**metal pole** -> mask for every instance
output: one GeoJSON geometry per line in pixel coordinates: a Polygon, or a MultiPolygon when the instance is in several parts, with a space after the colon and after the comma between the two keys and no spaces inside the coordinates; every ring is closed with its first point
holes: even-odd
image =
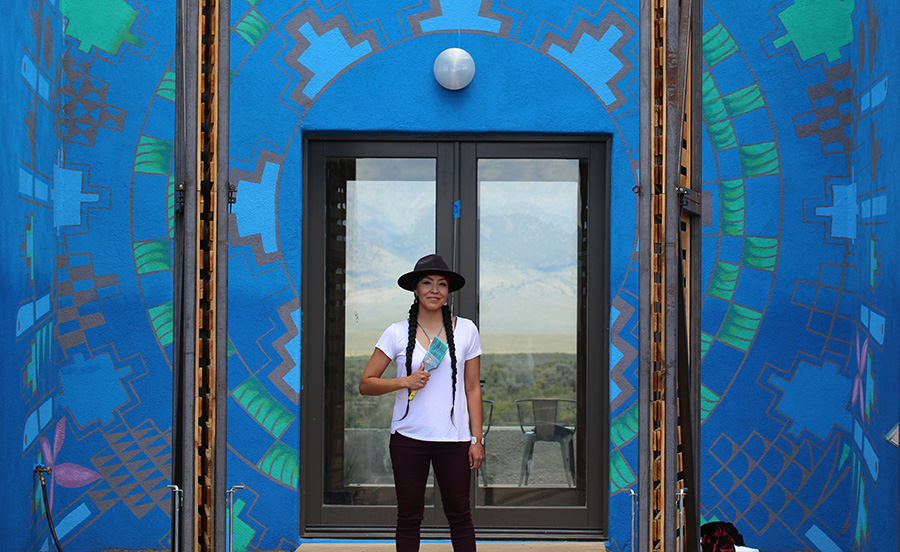
{"type": "Polygon", "coordinates": [[[228,552],[233,552],[234,515],[234,494],[237,489],[242,489],[247,488],[242,483],[237,485],[233,485],[227,492],[229,505],[228,507],[229,511],[228,546],[228,552]]]}
{"type": "Polygon", "coordinates": [[[628,489],[631,496],[631,535],[630,546],[631,552],[635,552],[637,549],[636,547],[635,534],[636,501],[638,500],[638,494],[632,489],[628,489]]]}
{"type": "Polygon", "coordinates": [[[679,536],[679,548],[680,552],[684,552],[685,546],[684,508],[684,499],[685,495],[688,490],[687,488],[682,488],[677,492],[678,502],[679,528],[678,532],[679,536]]]}
{"type": "Polygon", "coordinates": [[[172,545],[172,552],[180,552],[181,548],[180,535],[181,521],[182,489],[177,485],[171,484],[166,486],[172,490],[173,514],[172,513],[173,525],[172,523],[173,530],[171,539],[172,545]]]}

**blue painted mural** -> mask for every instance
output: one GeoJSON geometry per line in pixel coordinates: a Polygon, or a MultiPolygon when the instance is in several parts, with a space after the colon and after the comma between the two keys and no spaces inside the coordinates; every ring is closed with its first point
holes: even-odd
{"type": "MultiPolygon", "coordinates": [[[[704,2],[702,38],[703,189],[710,192],[712,218],[703,229],[702,517],[734,521],[750,545],[766,550],[873,551],[896,549],[898,450],[883,438],[897,422],[900,360],[897,193],[897,102],[891,100],[890,78],[897,73],[899,6],[882,0],[767,0],[755,3],[718,0],[704,2]]],[[[394,133],[609,133],[612,137],[610,280],[610,550],[630,550],[630,495],[637,479],[637,201],[631,189],[639,181],[639,1],[542,2],[521,0],[337,1],[235,0],[231,4],[230,176],[239,193],[230,218],[229,301],[229,350],[228,485],[245,484],[235,499],[235,550],[294,550],[299,542],[300,355],[302,135],[310,131],[394,133]],[[476,59],[476,80],[459,93],[443,90],[434,81],[430,67],[437,53],[450,46],[462,46],[476,59]]],[[[54,467],[48,483],[56,530],[66,550],[167,548],[170,536],[172,284],[175,11],[172,2],[28,0],[10,5],[0,46],[4,65],[2,218],[3,346],[2,470],[7,474],[9,505],[0,525],[12,550],[49,550],[49,536],[34,464],[54,467]]]]}

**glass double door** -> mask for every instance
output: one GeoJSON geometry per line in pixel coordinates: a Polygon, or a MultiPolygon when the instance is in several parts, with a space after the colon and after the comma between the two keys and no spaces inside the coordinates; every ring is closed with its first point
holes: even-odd
{"type": "MultiPolygon", "coordinates": [[[[481,372],[487,461],[472,480],[473,513],[479,534],[599,537],[605,535],[607,490],[608,271],[607,266],[607,145],[606,141],[358,140],[320,138],[307,140],[307,170],[304,200],[304,295],[301,479],[301,526],[307,535],[388,534],[394,529],[396,500],[388,445],[395,396],[362,397],[357,388],[362,371],[383,329],[407,316],[413,295],[397,287],[397,276],[411,270],[418,257],[436,251],[468,279],[466,287],[450,296],[454,313],[477,322],[482,342],[481,372]]],[[[429,479],[424,534],[442,535],[445,525],[437,486],[429,479]]],[[[392,362],[384,377],[394,377],[398,368],[392,362]]]]}

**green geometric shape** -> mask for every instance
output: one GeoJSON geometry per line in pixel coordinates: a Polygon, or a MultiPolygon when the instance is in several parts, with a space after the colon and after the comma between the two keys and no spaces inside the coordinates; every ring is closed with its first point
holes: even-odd
{"type": "Polygon", "coordinates": [[[709,350],[715,338],[711,335],[705,332],[701,332],[701,341],[700,345],[701,349],[701,361],[705,356],[709,350]]]}
{"type": "Polygon", "coordinates": [[[636,403],[621,415],[612,421],[610,428],[610,438],[613,448],[618,448],[626,444],[636,438],[639,430],[638,405],[636,403]]]}
{"type": "Polygon", "coordinates": [[[233,342],[230,337],[231,336],[228,336],[227,345],[227,356],[230,356],[229,357],[236,352],[236,348],[233,343],[233,342]]]}
{"type": "Polygon", "coordinates": [[[174,318],[174,307],[172,301],[148,309],[148,314],[155,334],[158,341],[163,348],[173,343],[174,318]]]}
{"type": "Polygon", "coordinates": [[[243,16],[234,26],[234,32],[243,38],[252,46],[256,45],[271,27],[271,26],[255,9],[251,9],[248,13],[243,16]]]}
{"type": "Polygon", "coordinates": [[[64,27],[66,34],[79,42],[78,49],[86,54],[95,46],[109,54],[115,56],[125,41],[139,48],[143,47],[144,41],[132,34],[130,30],[136,19],[138,14],[125,0],[59,0],[59,10],[69,21],[64,27]]]}
{"type": "Polygon", "coordinates": [[[719,188],[721,207],[720,216],[721,234],[729,236],[736,236],[743,235],[745,231],[745,210],[746,212],[744,180],[740,179],[721,181],[719,188]]]}
{"type": "Polygon", "coordinates": [[[785,34],[774,40],[773,44],[777,49],[793,41],[801,60],[805,61],[823,53],[829,62],[834,62],[843,57],[839,48],[851,44],[853,37],[853,22],[852,17],[855,6],[854,0],[796,0],[793,4],[777,15],[786,29],[785,34]]]}
{"type": "Polygon", "coordinates": [[[747,177],[774,174],[780,169],[778,152],[776,143],[773,141],[749,145],[739,147],[739,153],[743,176],[747,177]]]}
{"type": "Polygon", "coordinates": [[[261,1],[262,0],[247,0],[248,4],[249,4],[254,7],[258,5],[261,1]]]}
{"type": "Polygon", "coordinates": [[[167,234],[170,239],[174,238],[175,212],[175,190],[174,177],[170,175],[167,180],[166,210],[167,214],[167,234]]]}
{"type": "Polygon", "coordinates": [[[721,399],[718,395],[706,386],[701,384],[700,409],[700,418],[701,424],[705,422],[708,417],[719,403],[721,399]]]}
{"type": "Polygon", "coordinates": [[[736,43],[725,27],[720,22],[702,35],[702,54],[707,66],[712,66],[738,51],[736,43]]]}
{"type": "Polygon", "coordinates": [[[156,94],[157,95],[171,101],[175,101],[175,95],[176,75],[174,71],[166,71],[157,89],[156,94]]]}
{"type": "Polygon", "coordinates": [[[277,440],[256,465],[256,466],[262,473],[287,486],[296,490],[298,485],[299,465],[299,452],[277,440]]]}
{"type": "Polygon", "coordinates": [[[876,284],[876,274],[877,276],[881,264],[878,257],[876,249],[876,240],[874,234],[869,237],[869,280],[870,290],[874,292],[876,284]]]}
{"type": "Polygon", "coordinates": [[[707,124],[711,124],[720,122],[728,118],[728,113],[726,105],[722,98],[721,94],[710,71],[703,71],[701,84],[702,102],[702,108],[703,116],[707,124]]]}
{"type": "MultiPolygon", "coordinates": [[[[233,546],[232,550],[236,552],[242,552],[247,551],[251,541],[256,536],[256,531],[244,521],[240,519],[240,515],[246,504],[242,499],[234,499],[234,515],[233,546]]],[[[226,505],[226,514],[228,520],[233,519],[226,505]]]]}
{"type": "Polygon", "coordinates": [[[734,296],[740,271],[740,265],[721,261],[717,261],[714,268],[712,277],[708,287],[708,294],[726,301],[731,302],[734,296]]]}
{"type": "Polygon", "coordinates": [[[725,106],[730,117],[735,117],[751,111],[765,107],[765,102],[758,84],[754,84],[738,90],[727,95],[723,98],[725,106]]]}
{"type": "Polygon", "coordinates": [[[723,151],[735,148],[738,144],[736,134],[732,123],[730,119],[725,119],[717,123],[707,125],[707,129],[711,143],[716,152],[723,151]]]}
{"type": "Polygon", "coordinates": [[[747,353],[761,323],[762,313],[752,309],[733,303],[728,306],[727,314],[717,335],[716,339],[747,353]]]}
{"type": "Polygon", "coordinates": [[[164,175],[168,175],[168,171],[171,164],[173,152],[173,142],[144,135],[141,135],[138,145],[134,160],[134,172],[139,173],[164,175]]]}
{"type": "Polygon", "coordinates": [[[841,455],[839,461],[839,468],[842,468],[844,464],[849,456],[851,452],[851,448],[845,443],[842,447],[841,455]]]}
{"type": "Polygon", "coordinates": [[[169,239],[157,239],[153,240],[138,241],[133,243],[133,250],[137,274],[142,275],[156,272],[172,270],[171,243],[169,239]]]}
{"type": "Polygon", "coordinates": [[[276,400],[255,376],[251,376],[233,391],[232,395],[245,410],[263,427],[275,438],[279,438],[295,419],[293,414],[276,400]]]}
{"type": "Polygon", "coordinates": [[[774,272],[777,263],[779,242],[777,238],[759,237],[748,237],[744,237],[741,265],[746,267],[769,272],[774,272]]]}
{"type": "Polygon", "coordinates": [[[612,450],[609,457],[610,477],[610,493],[614,493],[621,490],[627,489],[636,483],[636,476],[619,450],[612,450]]]}

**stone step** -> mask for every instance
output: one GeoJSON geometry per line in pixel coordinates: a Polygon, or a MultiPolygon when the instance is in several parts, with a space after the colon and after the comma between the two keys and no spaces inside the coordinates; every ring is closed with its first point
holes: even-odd
{"type": "MultiPolygon", "coordinates": [[[[502,541],[504,542],[478,542],[477,547],[479,552],[607,552],[602,542],[539,542],[534,541],[520,542],[502,541]]],[[[320,543],[314,542],[302,543],[295,552],[395,552],[395,546],[393,542],[370,542],[358,541],[356,542],[324,542],[320,543]]],[[[420,548],[420,552],[452,552],[452,545],[448,542],[423,542],[420,548]]]]}

